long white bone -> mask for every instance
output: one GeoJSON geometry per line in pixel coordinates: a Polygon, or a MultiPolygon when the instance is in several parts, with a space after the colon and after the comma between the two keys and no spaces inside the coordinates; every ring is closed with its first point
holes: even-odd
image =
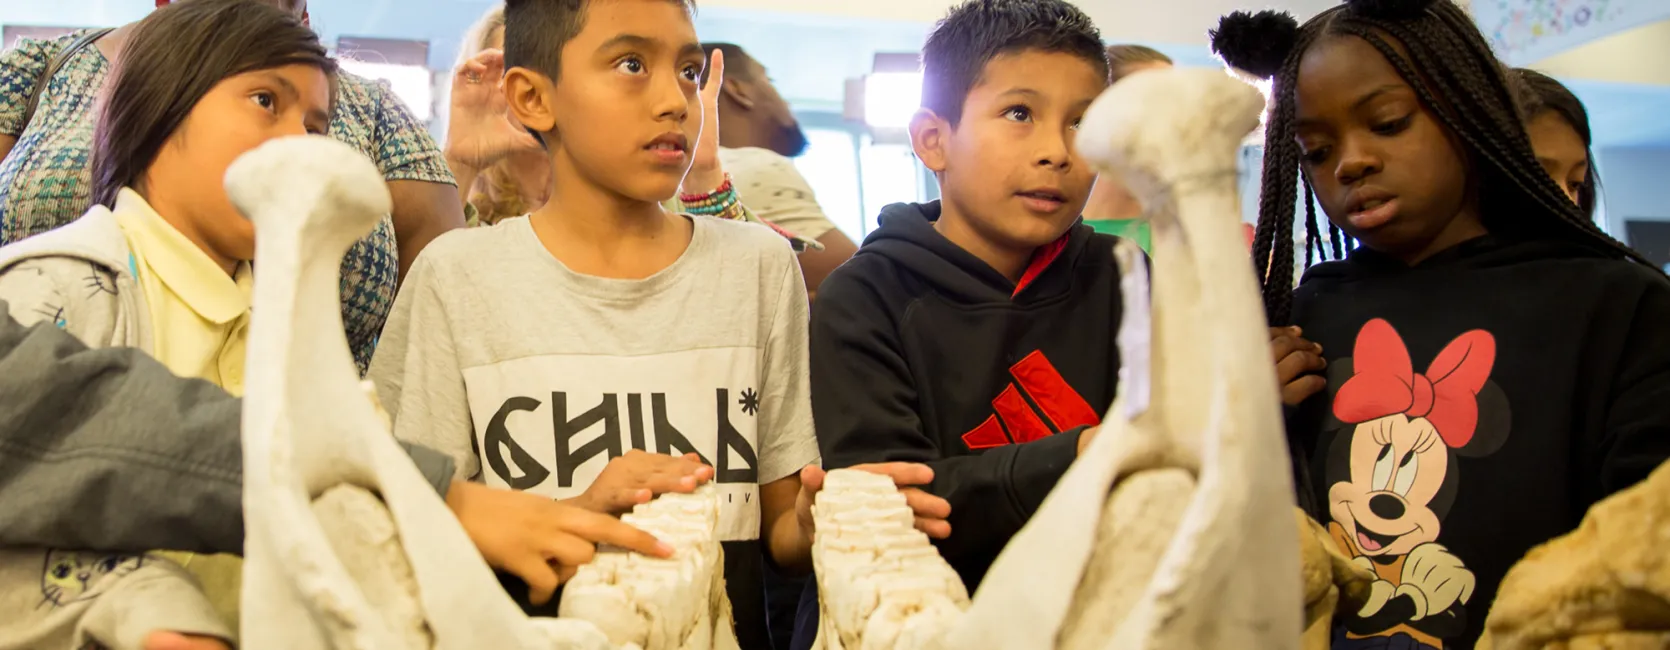
{"type": "Polygon", "coordinates": [[[352,243],[367,233],[391,205],[384,181],[372,163],[350,147],[321,136],[273,140],[239,159],[228,172],[226,183],[232,202],[256,224],[259,265],[249,343],[243,425],[246,538],[241,628],[242,646],[250,650],[411,650],[485,648],[589,650],[617,650],[594,624],[576,620],[526,618],[503,590],[449,510],[400,449],[358,382],[343,332],[338,304],[339,262],[352,243]]]}
{"type": "MultiPolygon", "coordinates": [[[[1120,340],[1129,366],[1099,435],[990,569],[966,614],[945,622],[937,602],[955,601],[956,589],[913,595],[901,622],[899,607],[887,607],[886,590],[826,571],[833,550],[823,531],[861,491],[860,482],[837,483],[842,472],[831,472],[818,504],[821,597],[825,600],[821,637],[828,647],[997,649],[1008,648],[1298,648],[1303,607],[1289,465],[1257,287],[1240,233],[1235,178],[1238,144],[1257,124],[1263,98],[1248,86],[1217,71],[1180,69],[1135,75],[1110,89],[1092,106],[1081,128],[1078,147],[1087,158],[1142,197],[1153,225],[1154,271],[1151,330],[1141,304],[1129,300],[1120,340]],[[931,620],[939,627],[928,646],[897,643],[899,631],[931,620]],[[855,620],[841,608],[867,606],[855,620]]],[[[940,558],[911,557],[913,543],[900,541],[878,553],[881,563],[906,564],[916,583],[939,572],[940,558]]],[[[909,517],[869,517],[873,535],[904,540],[909,517]]],[[[1140,253],[1127,242],[1117,251],[1126,277],[1141,279],[1140,253]]]]}

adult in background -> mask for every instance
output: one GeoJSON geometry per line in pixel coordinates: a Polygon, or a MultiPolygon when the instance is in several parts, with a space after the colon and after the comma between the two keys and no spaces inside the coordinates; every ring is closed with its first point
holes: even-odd
{"type": "MultiPolygon", "coordinates": [[[[1151,240],[1149,223],[1142,218],[1143,206],[1127,189],[1115,179],[1104,176],[1097,180],[1083,213],[1084,223],[1098,232],[1135,240],[1145,251],[1149,249],[1151,240]]],[[[1173,60],[1159,51],[1140,45],[1122,44],[1107,47],[1111,82],[1115,83],[1133,74],[1148,70],[1168,68],[1174,65],[1173,60]]]]}
{"type": "Polygon", "coordinates": [[[722,51],[727,65],[720,96],[720,158],[748,209],[760,218],[804,238],[815,240],[823,245],[823,251],[807,249],[798,256],[809,294],[815,300],[817,289],[827,275],[857,252],[855,244],[826,217],[806,179],[798,172],[791,159],[802,154],[809,142],[790,108],[773,85],[765,67],[738,46],[727,43],[707,43],[702,46],[710,58],[714,50],[722,51]]]}
{"type": "MultiPolygon", "coordinates": [[[[97,95],[135,24],[131,23],[111,30],[83,30],[49,41],[26,40],[0,55],[0,212],[0,244],[12,243],[74,221],[92,205],[90,155],[97,95]],[[29,98],[40,90],[33,114],[27,115],[29,98]],[[92,40],[71,52],[84,36],[92,40]]],[[[329,135],[356,147],[378,164],[393,196],[393,213],[347,254],[342,267],[342,311],[350,346],[362,372],[367,366],[404,271],[425,245],[440,233],[463,225],[462,209],[448,164],[423,124],[417,120],[387,85],[340,71],[337,81],[337,101],[329,135]]],[[[249,0],[267,2],[306,18],[306,0],[249,0]]]]}

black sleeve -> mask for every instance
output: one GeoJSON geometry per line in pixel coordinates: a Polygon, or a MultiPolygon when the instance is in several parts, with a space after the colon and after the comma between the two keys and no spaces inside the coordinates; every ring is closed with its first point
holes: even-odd
{"type": "MultiPolygon", "coordinates": [[[[130,348],[89,349],[72,336],[44,323],[27,329],[8,316],[5,303],[0,300],[0,523],[0,546],[72,547],[114,551],[172,549],[211,553],[242,553],[243,543],[240,401],[206,381],[179,378],[141,351],[130,348]]],[[[443,492],[452,471],[450,459],[428,449],[408,448],[416,463],[443,492]]]]}
{"type": "Polygon", "coordinates": [[[1634,485],[1670,458],[1670,388],[1670,283],[1652,277],[1640,298],[1627,332],[1605,420],[1605,430],[1598,444],[1597,457],[1600,463],[1598,499],[1634,485]]]}
{"type": "Polygon", "coordinates": [[[950,502],[952,536],[938,544],[941,554],[965,576],[967,568],[982,571],[1027,520],[1076,457],[1080,428],[1029,443],[999,447],[974,456],[945,455],[938,442],[924,432],[917,410],[918,393],[900,347],[897,331],[879,295],[839,271],[823,283],[813,307],[811,330],[811,390],[816,431],[825,467],[831,469],[867,463],[899,461],[924,463],[933,468],[936,477],[928,490],[950,502]]]}

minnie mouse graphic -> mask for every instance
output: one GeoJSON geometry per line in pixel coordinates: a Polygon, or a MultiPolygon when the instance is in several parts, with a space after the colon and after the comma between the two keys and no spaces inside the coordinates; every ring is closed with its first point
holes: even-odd
{"type": "Polygon", "coordinates": [[[1441,650],[1445,639],[1460,635],[1466,628],[1466,605],[1474,590],[1474,574],[1438,541],[1442,522],[1457,494],[1459,456],[1476,457],[1491,454],[1505,441],[1510,424],[1505,394],[1488,380],[1495,361],[1496,341],[1488,331],[1474,330],[1461,334],[1442,349],[1424,374],[1415,372],[1406,344],[1389,322],[1375,318],[1361,327],[1351,358],[1332,362],[1330,384],[1337,386],[1331,411],[1343,429],[1330,446],[1325,473],[1332,538],[1358,564],[1377,573],[1369,601],[1360,611],[1342,615],[1343,628],[1335,632],[1334,649],[1441,650]]]}

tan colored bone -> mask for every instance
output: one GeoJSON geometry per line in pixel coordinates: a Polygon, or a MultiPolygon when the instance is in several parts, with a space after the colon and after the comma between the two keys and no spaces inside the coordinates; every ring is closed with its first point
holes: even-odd
{"type": "Polygon", "coordinates": [[[1645,480],[1592,506],[1576,531],[1534,548],[1505,575],[1486,621],[1486,633],[1477,646],[1482,650],[1550,650],[1558,648],[1670,648],[1670,555],[1664,551],[1670,544],[1670,463],[1659,467],[1645,480]]]}

